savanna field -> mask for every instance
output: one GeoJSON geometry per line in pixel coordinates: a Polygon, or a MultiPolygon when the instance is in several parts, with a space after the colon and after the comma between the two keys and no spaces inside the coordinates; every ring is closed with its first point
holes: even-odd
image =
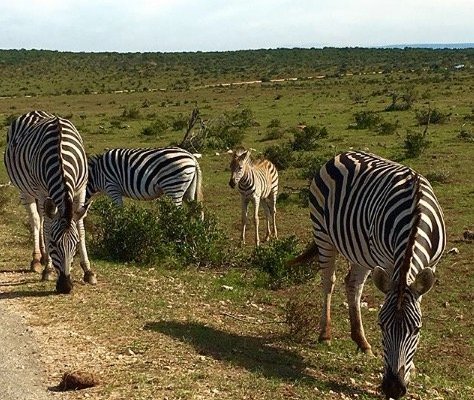
{"type": "MultiPolygon", "coordinates": [[[[159,147],[182,142],[190,114],[197,107],[202,123],[194,124],[191,152],[203,154],[199,161],[203,174],[204,208],[208,225],[200,226],[185,211],[177,213],[164,204],[127,202],[124,211],[112,210],[105,199],[97,199],[86,220],[92,267],[99,277],[97,286],[82,285],[79,259],[74,265],[74,289],[71,295],[55,295],[54,282],[40,282],[40,276],[28,272],[32,247],[25,210],[20,204],[16,187],[0,186],[0,237],[2,243],[0,300],[27,314],[27,321],[41,339],[41,357],[48,386],[56,385],[65,371],[80,370],[98,375],[101,384],[91,389],[52,394],[59,399],[379,399],[383,359],[377,312],[384,299],[368,278],[363,297],[362,317],[375,357],[361,355],[351,340],[343,280],[349,267],[344,259],[338,258],[336,287],[333,299],[333,339],[330,346],[317,343],[322,288],[315,265],[302,271],[286,271],[284,262],[304,249],[311,238],[307,193],[310,177],[325,160],[347,149],[365,150],[412,167],[430,180],[445,214],[448,241],[445,253],[437,267],[435,288],[422,299],[423,326],[415,363],[417,369],[405,399],[474,399],[473,278],[474,241],[463,233],[474,229],[474,50],[326,49],[265,50],[217,53],[66,53],[43,51],[0,51],[0,113],[2,160],[9,121],[23,113],[38,108],[72,120],[80,132],[89,155],[114,147],[159,147]],[[249,223],[246,246],[239,246],[241,196],[227,185],[230,177],[228,150],[239,145],[251,148],[254,158],[267,156],[279,167],[280,187],[277,209],[278,241],[263,244],[257,253],[253,247],[253,223],[249,223]],[[107,246],[104,230],[116,228],[114,214],[144,231],[144,241],[135,230],[121,231],[118,243],[133,243],[133,249],[115,244],[116,253],[107,246]],[[151,240],[156,232],[169,234],[175,221],[177,230],[192,238],[173,247],[151,240]]],[[[2,161],[0,169],[0,184],[9,181],[2,161]]],[[[261,239],[264,219],[261,211],[261,239]]]]}

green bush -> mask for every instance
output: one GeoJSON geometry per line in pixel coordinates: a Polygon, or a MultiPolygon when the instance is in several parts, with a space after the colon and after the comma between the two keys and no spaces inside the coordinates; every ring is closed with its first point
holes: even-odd
{"type": "Polygon", "coordinates": [[[141,117],[140,109],[135,105],[131,105],[133,106],[126,106],[123,111],[121,117],[123,119],[140,119],[141,117]]]}
{"type": "Polygon", "coordinates": [[[274,127],[267,131],[267,133],[262,139],[262,141],[277,140],[282,139],[285,135],[285,130],[279,127],[274,127]]]}
{"type": "Polygon", "coordinates": [[[293,235],[286,238],[273,240],[267,245],[260,246],[255,249],[249,260],[251,266],[258,269],[264,276],[260,276],[260,283],[273,289],[280,288],[286,285],[304,282],[313,276],[313,268],[309,266],[293,267],[287,267],[286,263],[298,254],[297,246],[298,242],[297,237],[293,235]]]}
{"type": "Polygon", "coordinates": [[[439,170],[437,171],[433,171],[425,175],[426,179],[432,184],[437,183],[442,184],[449,183],[450,179],[450,172],[446,170],[439,170]]]}
{"type": "Polygon", "coordinates": [[[425,133],[419,132],[408,132],[404,141],[405,156],[408,158],[416,158],[420,156],[429,146],[430,142],[427,138],[425,133]]]}
{"type": "Polygon", "coordinates": [[[419,125],[427,125],[428,123],[433,124],[442,124],[447,121],[451,114],[447,114],[442,112],[437,109],[431,110],[422,110],[416,112],[416,119],[419,125]]]}
{"type": "Polygon", "coordinates": [[[270,161],[275,165],[278,170],[282,170],[286,169],[290,167],[294,159],[294,154],[290,144],[275,145],[268,147],[264,150],[263,154],[266,159],[270,161]]]}
{"type": "Polygon", "coordinates": [[[372,129],[376,127],[381,121],[381,119],[379,115],[372,111],[361,111],[363,112],[358,112],[353,115],[355,122],[348,127],[355,129],[372,129]]]}
{"type": "Polygon", "coordinates": [[[173,131],[181,131],[187,128],[188,124],[188,120],[181,112],[179,115],[173,118],[171,122],[171,126],[173,131]]]}
{"type": "MultiPolygon", "coordinates": [[[[326,162],[327,158],[323,156],[310,156],[312,157],[307,157],[297,161],[299,166],[302,161],[304,161],[304,165],[302,167],[299,172],[299,176],[304,179],[308,180],[312,180],[316,174],[326,162]]],[[[296,162],[295,165],[296,167],[296,162]]]]}
{"type": "Polygon", "coordinates": [[[397,130],[399,126],[399,125],[398,121],[394,123],[390,122],[382,122],[377,128],[377,133],[381,135],[393,135],[397,130]]]}
{"type": "Polygon", "coordinates": [[[151,264],[157,262],[179,263],[185,265],[220,265],[226,262],[227,256],[227,242],[222,231],[218,226],[215,217],[207,212],[204,221],[200,219],[200,207],[193,205],[186,207],[176,207],[169,198],[163,197],[159,200],[152,203],[146,208],[135,203],[127,204],[122,207],[117,207],[105,197],[94,202],[90,215],[91,220],[87,224],[92,224],[94,228],[90,230],[94,233],[90,237],[90,248],[97,256],[107,259],[123,262],[133,262],[139,264],[151,264]]]}
{"type": "Polygon", "coordinates": [[[294,137],[291,143],[292,149],[296,151],[308,151],[315,150],[318,146],[318,141],[323,138],[327,138],[328,134],[326,127],[319,128],[315,126],[306,126],[301,130],[299,130],[294,133],[294,137]]]}
{"type": "Polygon", "coordinates": [[[145,136],[158,136],[164,132],[167,128],[167,124],[164,122],[160,120],[155,120],[153,123],[142,129],[141,134],[145,136]]]}

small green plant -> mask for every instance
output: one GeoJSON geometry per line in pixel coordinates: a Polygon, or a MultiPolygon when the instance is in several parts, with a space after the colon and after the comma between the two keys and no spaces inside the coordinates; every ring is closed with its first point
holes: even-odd
{"type": "Polygon", "coordinates": [[[404,141],[404,145],[405,155],[408,158],[416,158],[420,156],[429,146],[431,142],[427,139],[426,130],[423,132],[408,132],[404,141]]]}
{"type": "Polygon", "coordinates": [[[142,129],[141,134],[145,136],[158,136],[162,134],[167,128],[167,124],[164,122],[160,120],[155,120],[153,123],[142,129]]]}
{"type": "Polygon", "coordinates": [[[422,110],[416,112],[416,119],[419,125],[438,124],[442,124],[446,122],[449,118],[451,114],[444,113],[435,108],[436,109],[422,110]]]}
{"type": "Polygon", "coordinates": [[[327,158],[322,156],[318,156],[314,157],[315,156],[306,158],[306,162],[303,168],[302,167],[299,173],[300,177],[309,181],[313,179],[316,174],[321,168],[325,163],[327,160],[327,158]]]}
{"type": "Polygon", "coordinates": [[[309,279],[313,276],[313,268],[308,266],[296,267],[289,267],[285,264],[298,253],[297,246],[298,242],[297,237],[293,235],[286,238],[273,240],[268,245],[264,245],[256,248],[250,258],[250,265],[256,268],[265,275],[261,277],[260,282],[269,287],[274,289],[282,287],[289,284],[301,283],[309,279]]]}
{"type": "Polygon", "coordinates": [[[123,119],[127,120],[131,119],[132,120],[136,119],[140,119],[141,117],[140,109],[135,105],[131,105],[133,106],[126,106],[123,111],[121,117],[123,119]]]}
{"type": "Polygon", "coordinates": [[[325,127],[319,128],[315,126],[306,126],[301,130],[299,130],[294,133],[294,137],[291,143],[292,149],[296,151],[310,151],[314,150],[318,147],[318,143],[320,139],[326,138],[328,136],[328,132],[325,127]]]}
{"type": "Polygon", "coordinates": [[[474,134],[471,132],[465,129],[462,129],[457,136],[457,138],[467,142],[474,142],[474,134]]]}
{"type": "Polygon", "coordinates": [[[377,133],[381,135],[394,135],[399,127],[399,123],[397,120],[395,123],[389,122],[382,122],[377,128],[377,133]]]}
{"type": "Polygon", "coordinates": [[[279,127],[272,127],[261,140],[263,141],[276,140],[282,139],[285,135],[285,130],[279,127]]]}
{"type": "Polygon", "coordinates": [[[270,161],[276,166],[278,170],[282,170],[286,169],[290,167],[294,159],[294,154],[292,149],[291,144],[287,143],[287,144],[278,145],[274,145],[266,148],[263,153],[264,157],[270,161]]]}
{"type": "Polygon", "coordinates": [[[373,111],[363,111],[353,114],[355,122],[348,127],[354,129],[372,129],[376,128],[381,121],[381,117],[373,111]]]}
{"type": "Polygon", "coordinates": [[[446,170],[440,170],[436,171],[433,171],[425,175],[425,176],[429,182],[433,184],[433,183],[444,184],[449,183],[450,179],[450,172],[446,170]]]}

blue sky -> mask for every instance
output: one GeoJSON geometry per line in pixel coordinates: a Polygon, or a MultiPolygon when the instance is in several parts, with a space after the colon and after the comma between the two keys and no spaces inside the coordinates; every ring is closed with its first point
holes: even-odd
{"type": "Polygon", "coordinates": [[[161,51],[205,51],[289,47],[356,46],[375,46],[393,44],[438,43],[474,43],[474,0],[294,0],[105,0],[0,0],[0,49],[46,49],[66,51],[107,51],[130,52],[161,51]]]}

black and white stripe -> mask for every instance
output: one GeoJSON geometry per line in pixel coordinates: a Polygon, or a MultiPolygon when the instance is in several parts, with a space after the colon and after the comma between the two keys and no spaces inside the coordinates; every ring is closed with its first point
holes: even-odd
{"type": "Polygon", "coordinates": [[[250,157],[250,151],[246,150],[242,148],[238,148],[233,152],[230,166],[231,174],[229,185],[233,188],[237,185],[239,191],[241,195],[242,207],[242,220],[241,241],[245,244],[245,234],[247,222],[247,211],[249,202],[253,202],[254,208],[255,242],[256,246],[260,245],[258,212],[260,201],[263,200],[262,205],[264,209],[266,217],[266,240],[269,240],[272,235],[277,239],[276,214],[276,202],[278,191],[278,172],[275,166],[269,160],[262,160],[253,162],[250,157]],[[274,228],[272,233],[271,226],[274,228]]]}
{"type": "MultiPolygon", "coordinates": [[[[339,155],[328,161],[315,176],[310,187],[310,212],[314,235],[314,247],[306,252],[317,256],[322,270],[324,297],[324,307],[321,322],[320,340],[330,340],[330,304],[335,278],[335,256],[338,251],[351,262],[351,269],[345,280],[351,326],[351,336],[361,350],[370,353],[371,348],[365,337],[360,312],[360,300],[364,283],[372,270],[374,282],[386,295],[379,317],[383,338],[385,369],[382,387],[387,397],[400,398],[406,391],[406,387],[413,364],[413,357],[418,343],[421,324],[420,299],[433,286],[435,267],[445,248],[446,238],[442,211],[428,181],[410,168],[368,153],[350,151],[339,155]]],[[[304,254],[299,259],[306,259],[304,254]]]]}
{"type": "Polygon", "coordinates": [[[86,157],[81,137],[71,122],[43,111],[34,111],[23,115],[13,121],[8,131],[5,158],[5,165],[12,183],[20,189],[22,202],[27,209],[33,229],[34,245],[32,268],[36,270],[42,261],[46,264],[43,274],[43,279],[49,279],[53,266],[59,273],[56,289],[62,293],[69,293],[72,288],[70,276],[70,267],[78,243],[80,243],[81,265],[85,274],[85,280],[95,284],[95,277],[91,270],[85,244],[83,218],[87,210],[84,206],[86,184],[88,175],[86,157]]]}
{"type": "Polygon", "coordinates": [[[199,164],[192,154],[178,147],[168,147],[164,148],[144,148],[130,149],[122,148],[107,150],[101,155],[89,157],[89,179],[87,187],[86,204],[95,193],[102,192],[110,196],[114,203],[120,206],[123,204],[123,196],[138,200],[150,200],[155,199],[164,194],[170,197],[177,206],[182,205],[183,200],[202,202],[202,176],[199,164]]]}

